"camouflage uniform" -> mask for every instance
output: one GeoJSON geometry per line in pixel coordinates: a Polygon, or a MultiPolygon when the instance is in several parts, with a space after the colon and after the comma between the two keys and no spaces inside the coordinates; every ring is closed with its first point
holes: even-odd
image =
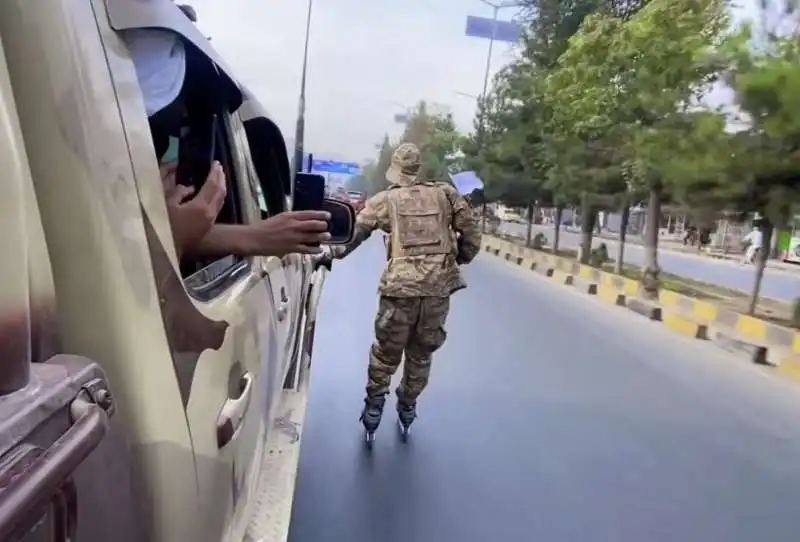
{"type": "Polygon", "coordinates": [[[449,309],[449,296],[466,286],[457,265],[471,262],[480,250],[481,236],[479,226],[466,202],[451,184],[427,181],[417,178],[421,154],[415,145],[405,142],[395,150],[390,167],[386,175],[391,187],[368,199],[357,217],[355,238],[349,245],[332,249],[332,257],[342,258],[354,250],[377,229],[388,233],[387,263],[379,285],[380,302],[375,322],[375,341],[371,348],[366,391],[368,398],[385,396],[389,391],[391,379],[405,355],[404,376],[396,392],[400,403],[413,407],[428,381],[432,354],[444,344],[446,337],[444,327],[449,309]]]}

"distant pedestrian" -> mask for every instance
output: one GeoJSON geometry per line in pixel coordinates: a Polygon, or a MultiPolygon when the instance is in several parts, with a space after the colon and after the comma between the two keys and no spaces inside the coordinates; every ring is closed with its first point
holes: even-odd
{"type": "Polygon", "coordinates": [[[743,238],[743,242],[747,244],[744,256],[740,264],[754,263],[754,260],[759,251],[762,247],[763,243],[763,233],[759,227],[754,225],[751,231],[743,238]]]}

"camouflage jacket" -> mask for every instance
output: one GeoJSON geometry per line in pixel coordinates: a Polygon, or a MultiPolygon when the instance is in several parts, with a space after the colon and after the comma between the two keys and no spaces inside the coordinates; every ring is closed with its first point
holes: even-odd
{"type": "MultiPolygon", "coordinates": [[[[451,184],[443,183],[434,183],[445,192],[452,209],[451,224],[453,235],[460,234],[457,244],[457,250],[452,253],[398,258],[387,258],[387,262],[379,284],[379,294],[388,297],[445,297],[466,286],[458,267],[459,263],[470,263],[480,251],[481,239],[479,224],[466,201],[451,184]]],[[[335,258],[343,258],[354,250],[377,229],[391,234],[392,228],[389,204],[393,188],[389,188],[366,200],[364,207],[357,215],[356,230],[354,240],[347,246],[333,248],[332,253],[335,258]]]]}

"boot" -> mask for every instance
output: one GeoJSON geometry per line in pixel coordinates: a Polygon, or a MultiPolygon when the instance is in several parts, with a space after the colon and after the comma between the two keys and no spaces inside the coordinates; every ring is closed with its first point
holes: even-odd
{"type": "Polygon", "coordinates": [[[365,430],[369,433],[374,433],[377,429],[381,421],[383,411],[385,402],[385,395],[378,395],[380,396],[368,397],[364,399],[365,404],[360,417],[360,421],[363,423],[365,430]]]}
{"type": "Polygon", "coordinates": [[[417,416],[416,407],[416,403],[408,403],[402,400],[398,400],[397,405],[397,411],[400,422],[404,428],[408,429],[414,421],[417,416]]]}

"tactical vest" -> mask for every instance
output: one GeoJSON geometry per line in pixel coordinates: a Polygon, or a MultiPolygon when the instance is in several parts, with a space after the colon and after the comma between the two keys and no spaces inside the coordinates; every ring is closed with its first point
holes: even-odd
{"type": "Polygon", "coordinates": [[[388,199],[392,230],[387,252],[390,259],[396,258],[442,254],[450,254],[454,249],[450,225],[452,213],[451,205],[444,191],[432,183],[420,183],[409,186],[395,188],[390,191],[388,199]]]}

